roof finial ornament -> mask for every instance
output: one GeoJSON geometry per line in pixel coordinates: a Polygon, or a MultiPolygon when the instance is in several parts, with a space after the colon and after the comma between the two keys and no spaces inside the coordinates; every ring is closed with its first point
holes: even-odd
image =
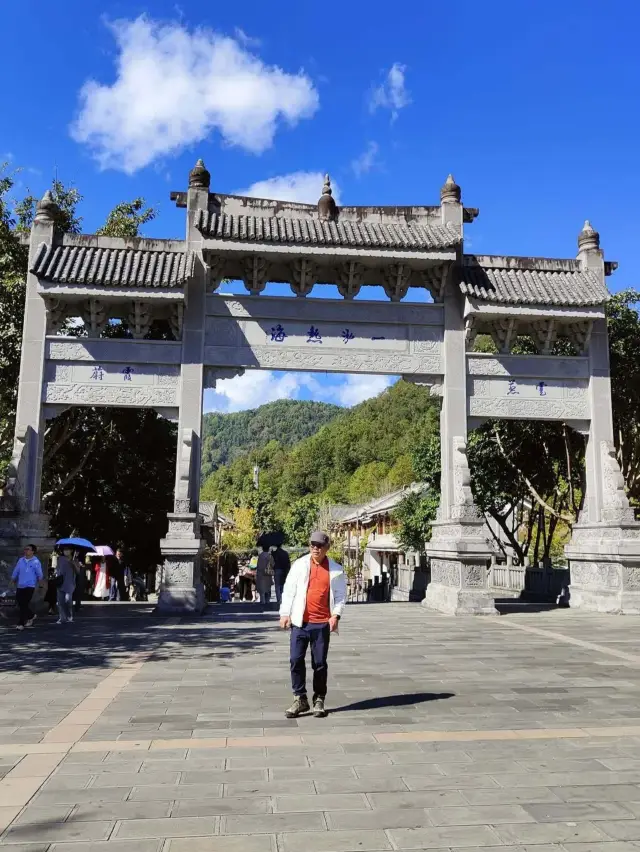
{"type": "Polygon", "coordinates": [[[45,224],[48,223],[55,222],[60,211],[58,206],[55,202],[52,195],[51,190],[47,190],[44,194],[41,200],[38,201],[36,205],[36,213],[34,221],[45,224]]]}
{"type": "Polygon", "coordinates": [[[461,199],[461,188],[456,183],[452,174],[449,174],[440,192],[441,201],[442,203],[449,202],[455,202],[460,203],[461,199]]]}
{"type": "Polygon", "coordinates": [[[585,220],[584,225],[578,237],[578,247],[580,251],[587,250],[598,250],[600,247],[600,235],[592,226],[589,220],[585,220]]]}
{"type": "Polygon", "coordinates": [[[198,159],[194,167],[189,174],[189,188],[196,188],[209,189],[211,176],[209,171],[206,168],[202,159],[198,159]]]}
{"type": "Polygon", "coordinates": [[[332,191],[329,173],[325,174],[323,189],[321,197],[318,202],[318,212],[320,220],[332,221],[337,217],[337,206],[332,196],[332,191]]]}

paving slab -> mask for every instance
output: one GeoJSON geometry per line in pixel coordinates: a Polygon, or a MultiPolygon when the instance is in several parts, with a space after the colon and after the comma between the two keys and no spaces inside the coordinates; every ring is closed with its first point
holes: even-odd
{"type": "Polygon", "coordinates": [[[0,742],[0,795],[13,803],[0,808],[0,845],[17,852],[100,852],[358,852],[411,849],[523,852],[613,852],[640,848],[640,619],[558,612],[490,619],[448,618],[405,603],[350,607],[330,650],[329,718],[285,721],[282,710],[289,702],[287,636],[276,629],[276,613],[246,606],[214,607],[202,618],[160,619],[144,607],[89,605],[74,626],[74,644],[61,654],[62,635],[43,619],[27,636],[0,630],[0,742]],[[19,640],[28,667],[10,667],[19,640]],[[50,752],[43,762],[30,748],[50,752]]]}

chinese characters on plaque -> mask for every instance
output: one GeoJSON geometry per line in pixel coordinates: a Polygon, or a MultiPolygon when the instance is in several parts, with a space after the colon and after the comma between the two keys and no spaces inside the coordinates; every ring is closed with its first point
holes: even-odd
{"type": "MultiPolygon", "coordinates": [[[[104,381],[105,371],[100,365],[96,365],[92,370],[90,377],[92,381],[104,381]]],[[[123,381],[128,382],[132,382],[132,376],[135,372],[133,368],[128,365],[121,370],[123,377],[123,381]]]]}
{"type": "MultiPolygon", "coordinates": [[[[521,393],[518,389],[517,381],[514,379],[509,379],[508,381],[506,395],[509,396],[518,395],[521,393]]],[[[547,390],[548,384],[544,381],[539,381],[535,386],[538,395],[542,397],[547,396],[547,390]]]]}
{"type": "MultiPolygon", "coordinates": [[[[269,342],[276,343],[284,343],[289,335],[282,323],[277,323],[267,331],[269,342]]],[[[323,344],[323,334],[319,327],[312,324],[305,333],[306,341],[307,344],[323,344]]],[[[343,344],[347,344],[356,339],[356,334],[349,328],[343,328],[340,332],[340,338],[343,344]]],[[[371,336],[369,339],[373,341],[381,341],[386,339],[385,336],[371,336]]]]}

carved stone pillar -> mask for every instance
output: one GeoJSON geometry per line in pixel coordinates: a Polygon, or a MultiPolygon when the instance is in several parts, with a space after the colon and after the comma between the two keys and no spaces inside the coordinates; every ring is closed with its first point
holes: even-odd
{"type": "Polygon", "coordinates": [[[640,614],[640,524],[636,521],[624,489],[624,481],[615,453],[611,407],[607,333],[605,321],[600,319],[594,323],[589,350],[591,373],[589,394],[591,413],[586,452],[586,483],[585,504],[578,523],[574,527],[571,540],[565,551],[569,561],[571,581],[571,606],[589,611],[632,614],[640,614]]]}
{"type": "Polygon", "coordinates": [[[496,614],[494,601],[488,587],[488,582],[491,548],[484,527],[484,521],[473,501],[466,450],[467,420],[465,337],[462,300],[451,279],[446,288],[444,298],[444,332],[443,357],[445,369],[441,415],[441,455],[442,463],[440,504],[435,522],[432,527],[432,538],[426,547],[431,566],[431,579],[422,605],[451,614],[496,614]]]}
{"type": "MultiPolygon", "coordinates": [[[[47,305],[38,291],[38,282],[35,274],[29,273],[27,277],[20,374],[17,403],[13,453],[6,474],[2,498],[0,502],[0,558],[11,563],[20,555],[25,543],[35,543],[44,554],[53,545],[48,533],[48,516],[41,513],[41,483],[44,445],[45,420],[42,403],[47,325],[47,305]]],[[[31,232],[28,269],[33,267],[36,255],[43,244],[52,246],[56,239],[56,221],[59,211],[48,190],[38,204],[31,232]]]]}
{"type": "Polygon", "coordinates": [[[165,539],[160,541],[163,563],[158,601],[158,611],[166,613],[201,613],[206,605],[201,573],[201,565],[204,543],[201,538],[198,508],[199,500],[204,371],[205,308],[209,271],[202,257],[202,236],[193,223],[198,210],[207,209],[210,175],[201,160],[190,173],[187,200],[187,249],[195,254],[194,274],[185,287],[185,304],[182,317],[172,317],[174,334],[181,329],[182,345],[182,360],[179,399],[179,417],[175,491],[173,512],[168,514],[168,531],[165,539]]]}

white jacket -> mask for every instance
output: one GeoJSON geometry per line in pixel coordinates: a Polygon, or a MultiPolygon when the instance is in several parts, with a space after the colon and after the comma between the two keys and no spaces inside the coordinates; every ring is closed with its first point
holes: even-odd
{"type": "MultiPolygon", "coordinates": [[[[303,624],[310,573],[311,555],[307,554],[294,562],[287,577],[283,591],[280,611],[280,616],[290,617],[293,625],[300,628],[303,624]]],[[[346,602],[346,579],[342,566],[329,558],[330,588],[330,609],[332,616],[341,616],[346,602]]]]}

